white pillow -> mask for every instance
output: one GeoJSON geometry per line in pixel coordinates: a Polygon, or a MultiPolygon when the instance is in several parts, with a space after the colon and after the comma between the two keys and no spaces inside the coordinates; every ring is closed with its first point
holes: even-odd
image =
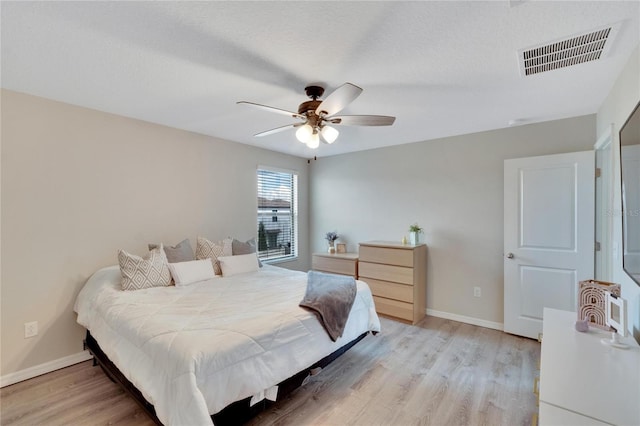
{"type": "Polygon", "coordinates": [[[213,266],[209,259],[189,261],[168,264],[169,269],[177,287],[184,286],[200,281],[215,278],[213,266]]]}
{"type": "Polygon", "coordinates": [[[249,254],[232,256],[226,256],[218,257],[222,271],[222,275],[226,277],[247,272],[257,271],[259,267],[257,256],[254,252],[249,254]]]}

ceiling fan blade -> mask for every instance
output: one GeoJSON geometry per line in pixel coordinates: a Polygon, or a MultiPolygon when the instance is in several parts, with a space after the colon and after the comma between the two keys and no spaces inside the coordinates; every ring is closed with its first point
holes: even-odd
{"type": "Polygon", "coordinates": [[[346,115],[344,116],[339,116],[327,118],[326,121],[333,124],[347,125],[362,126],[387,126],[392,125],[395,121],[396,117],[391,116],[369,115],[346,115]]]}
{"type": "Polygon", "coordinates": [[[244,104],[261,109],[268,111],[273,112],[284,115],[290,116],[290,117],[306,119],[306,117],[302,115],[295,112],[285,110],[273,107],[255,103],[246,101],[238,101],[237,104],[244,104]]]}
{"type": "Polygon", "coordinates": [[[353,101],[362,93],[363,89],[350,83],[345,83],[330,94],[318,106],[315,112],[318,115],[330,116],[340,111],[353,101]]]}
{"type": "Polygon", "coordinates": [[[287,130],[295,128],[303,125],[305,123],[293,123],[295,124],[291,124],[279,127],[269,130],[255,134],[254,137],[261,137],[266,136],[277,133],[287,130]]]}

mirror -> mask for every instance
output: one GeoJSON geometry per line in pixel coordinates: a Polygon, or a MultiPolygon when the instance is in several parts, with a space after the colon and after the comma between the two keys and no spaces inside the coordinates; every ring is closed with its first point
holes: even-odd
{"type": "Polygon", "coordinates": [[[621,129],[619,136],[620,142],[622,190],[622,218],[623,236],[622,240],[623,270],[640,286],[640,103],[639,103],[621,129]]]}

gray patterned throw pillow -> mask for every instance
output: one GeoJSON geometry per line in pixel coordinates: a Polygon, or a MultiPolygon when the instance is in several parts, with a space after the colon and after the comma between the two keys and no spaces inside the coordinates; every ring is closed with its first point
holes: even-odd
{"type": "Polygon", "coordinates": [[[165,286],[169,286],[171,282],[171,277],[166,257],[162,245],[157,248],[150,251],[145,259],[122,250],[118,250],[118,259],[122,276],[121,286],[123,290],[137,290],[154,287],[165,286]]]}
{"type": "Polygon", "coordinates": [[[219,242],[213,242],[202,237],[197,237],[196,260],[211,259],[212,264],[216,275],[220,275],[223,274],[217,257],[226,256],[232,256],[232,239],[226,239],[219,242]]]}

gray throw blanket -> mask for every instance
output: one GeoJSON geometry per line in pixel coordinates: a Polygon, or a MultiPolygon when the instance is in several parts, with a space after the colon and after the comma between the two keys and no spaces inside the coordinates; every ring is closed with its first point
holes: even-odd
{"type": "Polygon", "coordinates": [[[312,311],[317,317],[328,333],[332,341],[336,341],[342,334],[348,318],[349,313],[354,302],[357,290],[354,277],[345,276],[314,271],[309,271],[308,276],[306,293],[299,305],[312,311]]]}

